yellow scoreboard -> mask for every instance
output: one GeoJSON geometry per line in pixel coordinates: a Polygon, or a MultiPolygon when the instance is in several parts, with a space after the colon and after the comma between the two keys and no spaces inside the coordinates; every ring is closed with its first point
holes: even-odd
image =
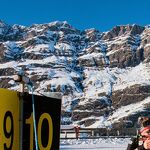
{"type": "MultiPolygon", "coordinates": [[[[20,145],[22,146],[23,150],[35,150],[34,132],[33,123],[32,97],[33,96],[25,92],[22,96],[23,106],[23,115],[22,126],[20,126],[19,119],[20,114],[19,110],[21,109],[20,106],[20,93],[18,92],[8,90],[4,89],[0,89],[0,150],[19,150],[20,145]],[[20,130],[24,131],[22,135],[20,135],[20,130]],[[22,136],[23,140],[23,141],[19,140],[20,136],[22,136]]],[[[50,97],[40,96],[34,95],[35,103],[35,114],[37,133],[37,137],[38,146],[39,150],[59,150],[60,127],[61,103],[61,99],[58,99],[50,97]]]]}
{"type": "Polygon", "coordinates": [[[19,150],[19,96],[18,92],[8,90],[4,89],[0,89],[0,150],[19,150]]]}
{"type": "MultiPolygon", "coordinates": [[[[53,97],[40,96],[34,95],[35,103],[35,113],[37,133],[37,137],[39,150],[59,150],[60,132],[60,125],[61,105],[61,99],[51,98],[53,97]]],[[[24,111],[23,115],[24,120],[23,127],[23,140],[24,138],[23,145],[23,150],[35,150],[35,145],[33,127],[33,122],[32,103],[32,95],[28,94],[24,94],[23,96],[24,104],[24,111]]]]}

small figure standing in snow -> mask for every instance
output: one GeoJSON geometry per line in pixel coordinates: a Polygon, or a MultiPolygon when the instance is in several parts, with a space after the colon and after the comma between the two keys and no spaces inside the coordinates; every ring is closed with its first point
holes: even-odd
{"type": "Polygon", "coordinates": [[[80,127],[79,126],[75,126],[74,129],[75,129],[76,139],[80,138],[79,137],[79,133],[80,127]]]}

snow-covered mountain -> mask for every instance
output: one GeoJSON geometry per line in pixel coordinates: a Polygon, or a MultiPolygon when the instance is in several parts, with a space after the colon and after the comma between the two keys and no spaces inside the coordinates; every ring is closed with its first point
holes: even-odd
{"type": "Polygon", "coordinates": [[[62,124],[69,124],[73,123],[88,127],[102,127],[111,125],[114,128],[119,128],[136,124],[137,118],[140,114],[149,114],[150,107],[150,26],[143,27],[138,25],[124,25],[116,26],[108,32],[101,32],[95,29],[89,29],[83,31],[76,29],[66,22],[58,22],[60,21],[44,24],[35,24],[29,27],[17,25],[10,26],[0,20],[0,87],[18,90],[19,88],[18,84],[14,83],[13,77],[18,71],[22,70],[30,77],[33,83],[35,93],[54,92],[61,92],[63,96],[62,101],[62,124]]]}

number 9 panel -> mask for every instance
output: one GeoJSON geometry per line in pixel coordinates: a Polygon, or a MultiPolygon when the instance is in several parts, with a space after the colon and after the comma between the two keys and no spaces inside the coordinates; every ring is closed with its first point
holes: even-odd
{"type": "Polygon", "coordinates": [[[19,98],[18,93],[14,91],[10,91],[5,89],[0,89],[0,150],[19,150],[19,98]]]}

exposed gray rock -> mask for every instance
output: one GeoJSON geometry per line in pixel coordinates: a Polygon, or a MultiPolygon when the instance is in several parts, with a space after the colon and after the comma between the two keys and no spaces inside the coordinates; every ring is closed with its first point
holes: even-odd
{"type": "Polygon", "coordinates": [[[127,105],[139,102],[146,98],[150,96],[150,85],[145,86],[139,85],[133,85],[135,86],[128,87],[123,90],[114,91],[112,95],[112,104],[114,108],[118,108],[122,106],[127,106],[127,105]]]}
{"type": "MultiPolygon", "coordinates": [[[[1,21],[0,22],[0,87],[7,88],[15,88],[16,85],[11,83],[12,78],[10,77],[22,69],[31,79],[34,85],[35,92],[61,92],[63,96],[63,109],[62,116],[68,118],[68,122],[63,121],[64,124],[69,124],[75,122],[81,125],[89,126],[98,121],[102,115],[105,119],[115,112],[115,110],[128,105],[137,103],[142,101],[150,96],[150,88],[148,75],[150,72],[150,28],[137,25],[125,25],[117,26],[107,32],[101,32],[95,29],[90,29],[83,31],[74,28],[66,22],[56,22],[39,25],[35,24],[29,27],[26,27],[18,25],[10,26],[1,21]],[[123,73],[130,67],[132,69],[141,65],[148,66],[141,73],[143,84],[136,83],[136,80],[132,85],[114,91],[113,86],[117,84],[116,81],[123,80],[120,76],[123,73]],[[118,71],[115,70],[117,66],[118,71]]],[[[137,117],[144,112],[143,111],[118,119],[119,123],[114,122],[112,126],[115,130],[122,132],[121,128],[128,126],[137,121],[137,117]]],[[[148,103],[143,106],[145,110],[145,114],[148,114],[150,105],[148,103]]],[[[134,74],[138,78],[139,74],[134,74]]]]}

